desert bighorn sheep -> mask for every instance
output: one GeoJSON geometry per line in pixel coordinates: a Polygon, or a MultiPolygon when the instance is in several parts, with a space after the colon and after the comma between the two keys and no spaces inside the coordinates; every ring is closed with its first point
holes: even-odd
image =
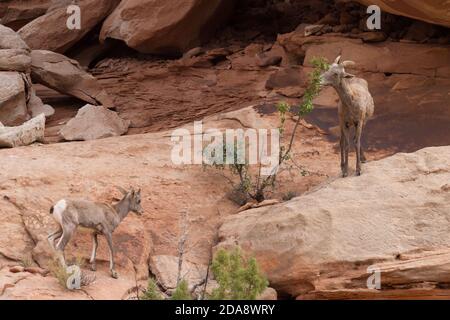
{"type": "Polygon", "coordinates": [[[356,175],[361,175],[361,163],[366,161],[361,145],[361,137],[362,131],[367,121],[374,114],[374,100],[368,89],[368,84],[366,80],[354,76],[346,72],[344,68],[356,64],[352,61],[346,61],[340,62],[341,57],[339,55],[329,69],[321,75],[321,85],[331,85],[338,93],[340,100],[338,108],[340,127],[340,134],[341,168],[343,177],[348,176],[348,159],[350,139],[350,127],[355,126],[355,135],[354,140],[357,158],[356,167],[356,175]]]}
{"type": "Polygon", "coordinates": [[[123,198],[117,203],[113,205],[85,200],[75,200],[61,199],[49,210],[59,225],[59,229],[48,236],[49,243],[57,252],[62,266],[66,267],[64,255],[64,249],[78,226],[81,226],[92,230],[93,248],[90,260],[92,271],[96,270],[95,260],[98,243],[97,235],[103,234],[107,240],[110,252],[110,270],[113,278],[117,278],[118,276],[115,270],[114,257],[114,251],[112,239],[112,234],[119,224],[128,214],[131,211],[139,215],[143,213],[141,205],[141,191],[132,190],[128,192],[119,187],[119,189],[123,194],[123,198]],[[55,240],[59,238],[55,247],[55,240]]]}

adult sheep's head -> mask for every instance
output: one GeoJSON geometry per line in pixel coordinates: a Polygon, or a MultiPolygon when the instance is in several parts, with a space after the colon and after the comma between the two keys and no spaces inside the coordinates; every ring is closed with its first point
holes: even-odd
{"type": "Polygon", "coordinates": [[[353,61],[346,61],[340,62],[341,56],[338,56],[335,60],[333,64],[331,64],[328,70],[323,73],[320,78],[320,86],[327,86],[329,85],[334,86],[339,86],[343,78],[351,78],[355,75],[350,74],[345,71],[345,67],[356,65],[353,61]]]}

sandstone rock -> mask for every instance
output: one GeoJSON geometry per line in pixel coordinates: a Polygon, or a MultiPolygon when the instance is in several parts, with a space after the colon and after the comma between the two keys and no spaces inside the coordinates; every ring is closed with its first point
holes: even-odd
{"type": "Polygon", "coordinates": [[[0,121],[5,125],[11,126],[18,125],[29,119],[27,107],[26,103],[25,86],[24,80],[21,74],[16,72],[0,72],[0,121]]]}
{"type": "Polygon", "coordinates": [[[31,96],[27,104],[28,110],[33,118],[43,113],[45,117],[49,117],[53,115],[55,112],[54,108],[49,105],[43,103],[41,99],[37,96],[34,90],[35,89],[32,89],[31,94],[31,96]]]}
{"type": "Polygon", "coordinates": [[[19,273],[24,271],[24,267],[22,266],[14,266],[12,267],[8,270],[12,273],[19,273]]]}
{"type": "Polygon", "coordinates": [[[14,49],[25,50],[29,51],[30,50],[28,46],[21,38],[18,34],[11,29],[0,24],[0,49],[14,49]]]}
{"type": "MultiPolygon", "coordinates": [[[[0,223],[2,232],[0,234],[0,255],[7,258],[9,262],[14,261],[12,266],[16,266],[19,261],[31,261],[32,259],[30,252],[34,245],[33,241],[29,237],[20,215],[20,211],[9,201],[7,196],[2,196],[0,199],[0,223]]],[[[2,291],[1,284],[2,280],[2,276],[0,276],[0,292],[2,291]]],[[[4,264],[0,262],[0,268],[4,266],[4,264]]]]}
{"type": "Polygon", "coordinates": [[[83,0],[78,3],[81,11],[81,28],[72,30],[66,26],[69,17],[66,6],[53,10],[27,24],[18,31],[19,34],[31,49],[43,49],[63,53],[70,48],[81,39],[107,16],[114,8],[117,4],[119,0],[83,0]]]}
{"type": "Polygon", "coordinates": [[[28,272],[34,274],[38,274],[42,276],[46,276],[49,272],[50,271],[39,267],[26,267],[25,269],[24,267],[24,272],[28,272]]]}
{"type": "Polygon", "coordinates": [[[378,5],[382,10],[393,14],[400,15],[424,21],[435,24],[444,25],[442,26],[450,27],[450,17],[448,13],[450,9],[450,3],[445,1],[421,0],[356,0],[365,5],[378,5]]]}
{"type": "Polygon", "coordinates": [[[326,25],[306,25],[304,29],[304,34],[306,37],[319,33],[325,26],[326,25]]]}
{"type": "Polygon", "coordinates": [[[16,275],[16,279],[9,277],[10,284],[6,285],[2,296],[2,300],[52,300],[56,299],[61,300],[91,300],[91,298],[85,293],[80,290],[69,291],[61,286],[56,278],[50,277],[45,277],[28,273],[20,273],[16,275]]]}
{"type": "Polygon", "coordinates": [[[40,16],[45,14],[50,4],[48,0],[28,0],[26,1],[10,1],[10,3],[7,3],[7,7],[4,14],[0,19],[0,23],[16,30],[18,29],[27,23],[40,16]]]}
{"type": "Polygon", "coordinates": [[[375,263],[381,269],[382,289],[395,288],[400,291],[419,287],[424,284],[430,284],[435,290],[449,282],[450,276],[449,260],[436,251],[450,246],[447,222],[450,218],[448,183],[450,176],[450,147],[425,148],[413,154],[398,154],[386,159],[366,164],[362,177],[338,179],[313,192],[303,195],[283,204],[250,210],[227,218],[220,230],[220,247],[239,245],[246,251],[255,256],[260,266],[268,277],[272,287],[282,292],[297,296],[310,292],[332,291],[344,294],[345,290],[367,290],[366,281],[371,274],[366,269],[375,263]]]}
{"type": "Polygon", "coordinates": [[[422,22],[420,21],[415,21],[410,27],[404,37],[407,40],[418,41],[420,42],[426,40],[434,35],[436,31],[435,26],[431,24],[422,22]]]}
{"type": "Polygon", "coordinates": [[[44,141],[45,121],[45,114],[41,114],[36,117],[26,122],[20,126],[12,127],[0,127],[0,147],[9,147],[11,148],[21,146],[28,145],[37,141],[44,141]]]}
{"type": "Polygon", "coordinates": [[[116,113],[101,106],[86,105],[79,110],[75,118],[71,119],[61,131],[60,133],[65,140],[73,141],[74,140],[90,140],[99,139],[116,136],[119,136],[126,133],[131,122],[121,119],[116,113]]]}
{"type": "Polygon", "coordinates": [[[365,32],[359,35],[364,42],[381,42],[386,40],[386,35],[382,32],[365,32]]]}
{"type": "Polygon", "coordinates": [[[264,56],[260,55],[258,56],[257,57],[257,65],[260,67],[266,67],[270,66],[279,65],[282,61],[282,57],[280,56],[264,56]]]}
{"type": "Polygon", "coordinates": [[[304,66],[311,66],[311,61],[313,57],[323,56],[332,62],[339,53],[346,60],[352,60],[356,62],[355,68],[362,71],[385,73],[411,73],[419,75],[444,77],[448,79],[449,75],[450,47],[442,45],[434,45],[424,46],[420,44],[411,44],[386,41],[381,45],[364,44],[361,40],[351,39],[338,36],[305,37],[299,32],[294,32],[278,36],[278,41],[285,49],[290,56],[290,60],[297,60],[304,61],[304,66]]]}
{"type": "Polygon", "coordinates": [[[278,88],[293,87],[303,87],[306,83],[306,78],[301,69],[293,68],[281,68],[281,69],[271,74],[268,79],[266,83],[265,88],[270,90],[278,88]]]}
{"type": "MultiPolygon", "coordinates": [[[[178,272],[178,257],[166,255],[158,255],[150,257],[149,264],[151,272],[154,274],[159,284],[166,289],[174,289],[176,288],[178,272]]],[[[183,263],[181,273],[183,279],[187,281],[190,289],[197,285],[201,284],[205,280],[207,268],[207,265],[200,265],[192,263],[184,259],[183,263]]]]}
{"type": "Polygon", "coordinates": [[[103,25],[100,37],[102,41],[108,38],[122,40],[130,47],[144,53],[163,54],[179,54],[199,45],[214,33],[216,27],[220,25],[231,13],[235,0],[189,0],[181,2],[172,0],[128,0],[121,2],[114,12],[108,17],[103,25]]]}
{"type": "Polygon", "coordinates": [[[0,71],[16,71],[25,73],[30,71],[31,63],[31,58],[28,50],[18,49],[0,49],[0,71]]]}
{"type": "Polygon", "coordinates": [[[257,300],[277,300],[277,293],[275,289],[269,287],[265,289],[263,293],[260,294],[257,298],[257,300]]]}
{"type": "Polygon", "coordinates": [[[108,108],[112,108],[113,104],[106,91],[102,88],[97,79],[82,69],[77,62],[68,58],[63,55],[49,51],[43,50],[33,50],[31,54],[32,59],[31,76],[34,82],[42,84],[59,92],[73,96],[93,105],[102,105],[108,108]]]}

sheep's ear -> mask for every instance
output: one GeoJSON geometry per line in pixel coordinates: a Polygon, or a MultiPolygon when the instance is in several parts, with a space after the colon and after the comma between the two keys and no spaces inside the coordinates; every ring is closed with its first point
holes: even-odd
{"type": "Polygon", "coordinates": [[[356,65],[357,64],[353,61],[343,61],[341,64],[342,66],[347,67],[351,67],[356,65]]]}
{"type": "Polygon", "coordinates": [[[339,64],[341,57],[341,55],[340,55],[335,59],[334,63],[336,64],[339,64]]]}

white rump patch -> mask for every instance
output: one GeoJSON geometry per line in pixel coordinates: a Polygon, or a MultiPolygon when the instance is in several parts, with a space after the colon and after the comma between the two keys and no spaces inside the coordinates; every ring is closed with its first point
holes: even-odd
{"type": "Polygon", "coordinates": [[[53,208],[53,214],[54,218],[58,221],[61,226],[62,224],[62,213],[66,210],[67,206],[67,203],[65,199],[61,199],[63,200],[59,200],[53,208]]]}

